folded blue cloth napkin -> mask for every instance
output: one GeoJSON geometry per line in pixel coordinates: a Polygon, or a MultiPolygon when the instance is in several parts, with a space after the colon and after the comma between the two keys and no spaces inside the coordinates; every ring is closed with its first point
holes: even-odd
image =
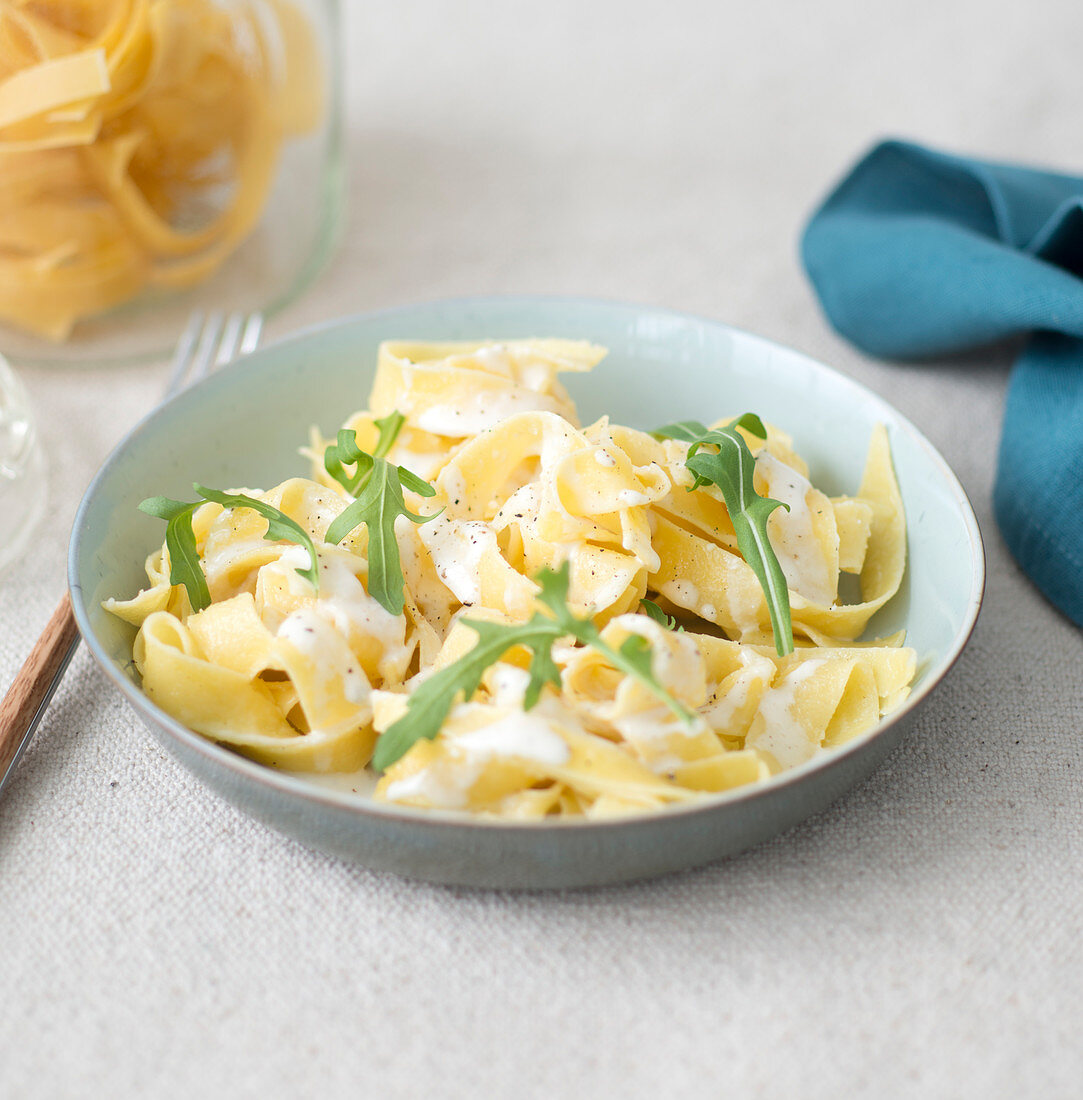
{"type": "MultiPolygon", "coordinates": [[[[1083,625],[1083,179],[1037,170],[958,157],[891,140],[868,152],[810,219],[802,241],[803,260],[829,320],[842,335],[873,356],[910,358],[942,355],[1025,332],[1033,333],[1010,377],[994,495],[994,510],[1003,538],[1020,565],[1047,597],[1078,624],[1083,625]]],[[[960,430],[969,428],[962,408],[960,430]]]]}

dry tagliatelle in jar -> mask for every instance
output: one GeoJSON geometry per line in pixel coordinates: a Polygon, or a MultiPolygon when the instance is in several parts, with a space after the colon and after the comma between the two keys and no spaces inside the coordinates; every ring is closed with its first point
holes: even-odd
{"type": "Polygon", "coordinates": [[[54,341],[66,340],[76,324],[147,292],[189,288],[212,276],[249,234],[264,212],[285,141],[316,128],[325,110],[324,75],[310,24],[295,0],[256,0],[222,3],[211,0],[0,0],[0,322],[54,341]]]}
{"type": "Polygon", "coordinates": [[[905,524],[885,430],[876,428],[854,496],[829,497],[813,486],[787,434],[748,412],[708,426],[690,420],[647,433],[602,419],[583,427],[558,374],[593,369],[606,353],[590,343],[555,339],[453,344],[387,343],[381,347],[369,408],[351,415],[333,441],[312,432],[309,474],[264,490],[197,487],[193,502],[153,498],[140,507],[168,521],[166,542],[148,558],[149,588],[105,606],[138,628],[133,655],[147,695],[167,713],[209,738],[275,768],[373,778],[375,799],[510,818],[637,813],[700,800],[730,788],[761,782],[867,732],[907,696],[916,657],[899,636],[858,642],[870,619],[898,590],[905,568],[905,524]],[[840,579],[855,576],[858,602],[840,599],[840,579]]]}

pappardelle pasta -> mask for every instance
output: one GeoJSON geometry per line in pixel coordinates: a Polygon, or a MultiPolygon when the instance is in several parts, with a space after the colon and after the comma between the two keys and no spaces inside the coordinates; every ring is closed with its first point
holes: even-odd
{"type": "Polygon", "coordinates": [[[542,339],[492,343],[384,343],[367,409],[351,416],[333,441],[314,431],[305,449],[312,471],[265,491],[201,489],[198,502],[146,501],[143,509],[168,520],[166,544],[146,561],[150,585],[130,600],[108,600],[105,607],[137,628],[133,657],[149,699],[192,730],[269,766],[313,773],[377,771],[376,800],[514,819],[644,813],[762,781],[868,732],[907,697],[917,664],[902,635],[859,641],[870,619],[898,590],[905,570],[906,528],[885,429],[874,429],[863,476],[854,496],[829,497],[813,486],[789,436],[754,416],[649,433],[601,419],[583,428],[558,374],[595,368],[606,351],[584,341],[542,339]],[[850,574],[858,602],[840,598],[840,580],[850,574]]]}

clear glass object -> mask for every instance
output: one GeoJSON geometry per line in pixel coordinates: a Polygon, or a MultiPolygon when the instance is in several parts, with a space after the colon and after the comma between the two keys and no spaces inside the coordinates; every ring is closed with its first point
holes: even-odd
{"type": "MultiPolygon", "coordinates": [[[[30,57],[20,70],[0,51],[0,85],[59,60],[77,66],[64,51],[100,54],[105,77],[99,93],[53,111],[0,127],[0,351],[19,363],[89,363],[161,356],[172,347],[193,309],[276,312],[295,298],[323,268],[338,235],[342,197],[340,13],[338,0],[109,0],[96,7],[98,23],[87,23],[85,2],[56,0],[48,5],[0,4],[0,31],[22,28],[3,19],[44,11],[54,23],[70,17],[59,56],[30,57]],[[69,331],[50,313],[72,288],[85,308],[69,331]],[[32,331],[40,309],[49,319],[32,331]]],[[[43,41],[58,41],[51,23],[43,41]]]]}
{"type": "Polygon", "coordinates": [[[46,500],[46,481],[44,461],[28,399],[22,383],[4,359],[0,355],[0,570],[4,569],[24,551],[37,524],[44,512],[46,500]]]}

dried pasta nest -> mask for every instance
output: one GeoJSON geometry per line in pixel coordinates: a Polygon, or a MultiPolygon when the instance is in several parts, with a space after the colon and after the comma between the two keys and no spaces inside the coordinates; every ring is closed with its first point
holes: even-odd
{"type": "Polygon", "coordinates": [[[0,0],[0,319],[56,342],[67,338],[75,324],[154,288],[168,290],[189,287],[212,275],[256,225],[267,199],[284,139],[314,128],[323,112],[322,77],[311,27],[288,0],[266,0],[224,8],[205,0],[0,0]]]}

